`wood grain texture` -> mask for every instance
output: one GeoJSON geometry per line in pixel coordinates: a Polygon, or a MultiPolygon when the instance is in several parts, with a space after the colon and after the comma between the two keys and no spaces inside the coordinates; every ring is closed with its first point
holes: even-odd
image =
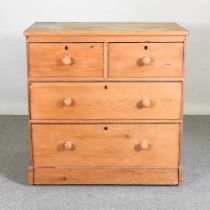
{"type": "Polygon", "coordinates": [[[45,119],[41,120],[31,120],[29,121],[33,124],[55,124],[76,124],[101,124],[105,123],[112,124],[116,123],[119,124],[125,124],[127,123],[132,124],[141,123],[148,124],[153,123],[151,124],[158,123],[166,124],[175,123],[182,124],[182,120],[181,119],[175,120],[166,120],[162,119],[158,120],[151,119],[153,120],[138,120],[134,119],[128,120],[125,119],[121,120],[115,120],[111,119],[105,120],[96,119],[92,120],[91,119],[85,120],[70,120],[72,119],[64,120],[48,120],[45,119]]]}
{"type": "Polygon", "coordinates": [[[138,185],[136,184],[149,185],[178,185],[178,169],[156,168],[134,168],[130,167],[110,168],[112,167],[106,168],[90,168],[88,167],[84,168],[35,168],[34,179],[34,184],[129,184],[133,184],[138,185]]]}
{"type": "Polygon", "coordinates": [[[34,165],[36,167],[47,167],[90,166],[131,166],[154,167],[178,167],[179,147],[179,124],[99,124],[86,124],[80,125],[76,124],[66,125],[48,125],[40,124],[32,126],[33,132],[34,165]],[[143,141],[147,141],[149,146],[147,150],[142,150],[140,146],[143,141]],[[65,150],[64,145],[67,140],[73,145],[71,150],[65,150]]]}
{"type": "Polygon", "coordinates": [[[65,23],[35,23],[25,31],[27,45],[29,121],[31,144],[31,161],[28,171],[28,180],[30,184],[118,184],[177,185],[183,182],[183,171],[181,166],[183,123],[183,91],[185,62],[186,40],[187,30],[175,23],[65,23]]]}
{"type": "Polygon", "coordinates": [[[107,80],[108,74],[108,50],[107,52],[108,48],[108,43],[104,43],[104,80],[107,80]]]}
{"type": "Polygon", "coordinates": [[[52,76],[60,77],[87,77],[85,78],[92,77],[103,77],[103,65],[104,61],[103,54],[103,44],[99,43],[64,43],[66,44],[60,43],[29,43],[29,61],[30,65],[29,70],[29,77],[54,77],[52,76]],[[65,57],[73,59],[71,65],[66,65],[62,62],[65,57]]]}
{"type": "Polygon", "coordinates": [[[178,82],[170,83],[126,83],[116,83],[111,83],[31,83],[30,87],[31,105],[31,119],[107,119],[180,119],[181,101],[181,94],[182,84],[178,82]],[[141,102],[144,97],[148,97],[151,101],[152,105],[149,107],[142,107],[141,102]],[[63,101],[65,97],[70,97],[74,100],[74,104],[71,106],[64,106],[63,101]]]}
{"type": "Polygon", "coordinates": [[[114,77],[125,78],[148,77],[182,77],[183,71],[182,73],[183,53],[183,44],[181,43],[121,43],[111,43],[108,45],[109,59],[109,77],[113,78],[114,77]],[[144,57],[150,58],[152,62],[147,65],[142,62],[144,57]]]}
{"type": "Polygon", "coordinates": [[[111,22],[71,22],[38,22],[35,23],[25,31],[25,36],[48,35],[104,35],[187,35],[188,31],[179,25],[175,23],[154,23],[150,22],[145,23],[141,22],[111,22]]]}
{"type": "Polygon", "coordinates": [[[182,166],[180,164],[179,169],[179,177],[178,175],[179,181],[179,185],[182,185],[184,180],[184,174],[182,166]]]}
{"type": "Polygon", "coordinates": [[[29,164],[28,171],[28,183],[30,184],[34,184],[34,168],[30,165],[29,164]]]}
{"type": "Polygon", "coordinates": [[[89,35],[77,36],[70,35],[72,36],[54,35],[53,36],[47,35],[40,35],[36,36],[27,36],[26,41],[29,43],[36,43],[43,42],[47,43],[58,42],[62,43],[71,42],[79,43],[84,42],[147,42],[145,43],[152,42],[178,42],[182,43],[186,40],[186,36],[180,35],[173,36],[169,35],[162,36],[152,35],[148,36],[130,35],[102,35],[98,36],[94,35],[88,36],[89,35]]]}
{"type": "Polygon", "coordinates": [[[165,77],[145,77],[139,78],[141,77],[131,78],[124,78],[120,77],[116,78],[94,77],[89,78],[87,77],[73,77],[75,78],[67,77],[30,77],[29,80],[29,82],[33,82],[33,81],[37,82],[41,81],[42,82],[64,82],[62,81],[71,82],[76,82],[74,81],[81,82],[90,81],[95,82],[108,81],[112,82],[117,81],[127,81],[131,82],[138,81],[142,82],[146,81],[155,82],[162,82],[160,81],[168,82],[168,81],[172,82],[176,81],[181,82],[179,81],[184,81],[184,78],[182,77],[176,78],[170,77],[172,78],[167,77],[163,78],[165,77]]]}

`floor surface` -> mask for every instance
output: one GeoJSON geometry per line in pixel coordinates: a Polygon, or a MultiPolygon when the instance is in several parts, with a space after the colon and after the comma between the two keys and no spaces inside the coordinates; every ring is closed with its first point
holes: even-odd
{"type": "Polygon", "coordinates": [[[189,116],[185,117],[183,159],[183,163],[185,174],[184,182],[182,186],[113,186],[84,186],[31,186],[27,184],[27,180],[28,150],[28,124],[26,116],[0,116],[0,210],[49,210],[66,210],[64,209],[79,210],[87,209],[94,210],[107,210],[111,209],[128,210],[133,209],[160,210],[164,209],[169,210],[210,210],[210,116],[189,116]]]}

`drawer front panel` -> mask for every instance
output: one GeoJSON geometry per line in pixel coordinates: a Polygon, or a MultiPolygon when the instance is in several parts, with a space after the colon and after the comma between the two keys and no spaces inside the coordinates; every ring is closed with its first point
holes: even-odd
{"type": "Polygon", "coordinates": [[[109,45],[109,50],[108,48],[109,56],[109,76],[113,78],[138,78],[145,77],[182,77],[183,75],[182,67],[183,59],[183,43],[113,43],[109,45]]]}
{"type": "Polygon", "coordinates": [[[123,83],[119,82],[109,83],[63,83],[31,83],[30,88],[31,119],[101,119],[180,119],[181,111],[182,82],[162,82],[158,83],[152,82],[144,82],[140,83],[136,82],[130,83],[123,83]]]}
{"type": "Polygon", "coordinates": [[[126,166],[159,167],[178,167],[179,147],[179,140],[180,124],[62,124],[58,125],[48,124],[32,124],[32,130],[34,165],[35,167],[72,166],[126,166]]]}
{"type": "Polygon", "coordinates": [[[29,43],[29,75],[32,77],[88,77],[86,78],[95,77],[103,77],[103,44],[101,43],[41,43],[29,43]]]}

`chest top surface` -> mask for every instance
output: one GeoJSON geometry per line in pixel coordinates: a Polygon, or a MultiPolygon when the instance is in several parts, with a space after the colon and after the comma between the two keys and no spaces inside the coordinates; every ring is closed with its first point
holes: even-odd
{"type": "Polygon", "coordinates": [[[29,27],[25,32],[25,36],[52,35],[165,35],[184,36],[188,34],[188,31],[177,23],[169,23],[147,22],[36,22],[29,27]]]}

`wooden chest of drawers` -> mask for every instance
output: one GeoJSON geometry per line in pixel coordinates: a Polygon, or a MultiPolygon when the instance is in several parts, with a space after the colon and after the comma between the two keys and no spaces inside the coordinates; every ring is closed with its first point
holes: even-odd
{"type": "Polygon", "coordinates": [[[34,184],[131,184],[176,185],[180,183],[182,178],[181,157],[183,117],[183,89],[185,40],[188,32],[176,23],[35,23],[25,31],[27,43],[28,67],[28,81],[30,136],[31,142],[31,163],[28,170],[29,183],[34,184]]]}

